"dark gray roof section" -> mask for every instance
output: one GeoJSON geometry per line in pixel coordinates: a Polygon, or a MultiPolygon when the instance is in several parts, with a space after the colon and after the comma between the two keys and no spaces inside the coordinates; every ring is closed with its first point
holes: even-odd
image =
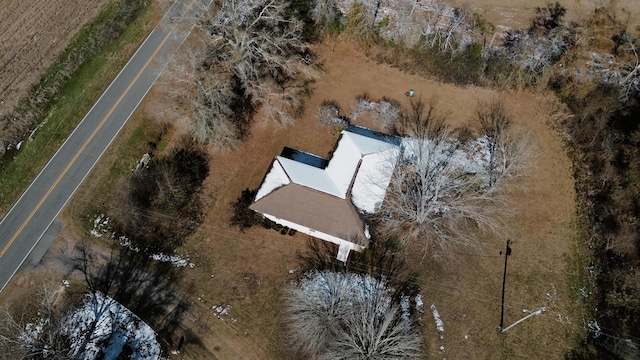
{"type": "Polygon", "coordinates": [[[401,138],[395,136],[389,135],[379,132],[366,128],[354,125],[348,125],[346,131],[360,135],[375,139],[389,143],[395,145],[400,146],[401,142],[402,142],[401,138]]]}
{"type": "Polygon", "coordinates": [[[325,159],[321,157],[310,153],[287,147],[284,147],[280,155],[280,156],[302,163],[318,168],[323,169],[327,166],[329,160],[325,159]]]}

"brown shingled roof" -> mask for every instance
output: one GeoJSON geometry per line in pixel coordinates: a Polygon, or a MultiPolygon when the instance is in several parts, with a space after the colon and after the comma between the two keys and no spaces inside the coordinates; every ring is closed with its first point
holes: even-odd
{"type": "Polygon", "coordinates": [[[278,188],[251,205],[251,209],[260,213],[267,214],[349,241],[362,246],[367,246],[367,240],[364,234],[364,223],[356,209],[349,199],[345,200],[295,183],[291,183],[278,188]]]}

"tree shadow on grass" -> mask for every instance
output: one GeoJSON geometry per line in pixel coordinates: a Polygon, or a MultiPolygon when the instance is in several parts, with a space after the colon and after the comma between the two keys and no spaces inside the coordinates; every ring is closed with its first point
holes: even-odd
{"type": "Polygon", "coordinates": [[[177,287],[183,279],[183,269],[177,268],[170,262],[164,262],[155,260],[142,251],[134,251],[124,246],[112,245],[110,254],[100,254],[89,249],[87,243],[82,243],[78,248],[80,254],[76,261],[75,268],[83,273],[90,293],[94,294],[99,292],[112,298],[130,310],[151,327],[167,343],[174,331],[178,328],[189,308],[189,303],[183,295],[177,291],[177,287]]]}

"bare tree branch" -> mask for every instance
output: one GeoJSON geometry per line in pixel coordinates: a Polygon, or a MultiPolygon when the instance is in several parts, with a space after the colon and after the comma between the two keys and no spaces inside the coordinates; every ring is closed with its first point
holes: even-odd
{"type": "Polygon", "coordinates": [[[390,294],[391,290],[385,280],[378,280],[366,275],[321,271],[312,271],[303,278],[299,285],[290,290],[287,305],[293,345],[305,354],[322,359],[410,359],[418,357],[421,343],[419,333],[412,328],[409,318],[401,314],[397,305],[393,303],[390,294]]]}
{"type": "Polygon", "coordinates": [[[427,106],[420,100],[413,102],[409,113],[404,113],[398,125],[397,132],[406,137],[403,143],[404,151],[396,167],[382,208],[378,216],[384,232],[397,235],[407,243],[415,241],[423,245],[425,254],[436,258],[440,257],[451,258],[453,249],[458,246],[468,246],[476,244],[475,234],[477,230],[496,232],[501,228],[497,215],[506,210],[501,206],[502,200],[498,193],[489,191],[482,177],[477,174],[482,171],[474,158],[474,153],[465,144],[454,137],[452,129],[445,123],[446,117],[438,113],[433,102],[427,106]]]}
{"type": "Polygon", "coordinates": [[[45,281],[38,286],[35,297],[29,299],[23,304],[21,310],[18,305],[13,309],[4,309],[0,317],[0,359],[42,359],[65,360],[72,359],[70,342],[65,330],[64,313],[56,304],[56,300],[59,295],[60,286],[52,281],[45,281]]]}
{"type": "Polygon", "coordinates": [[[277,123],[285,124],[293,122],[295,113],[300,107],[300,81],[313,77],[314,57],[308,50],[302,39],[302,22],[289,16],[287,2],[282,0],[223,0],[218,8],[212,9],[207,20],[200,29],[200,36],[195,38],[168,67],[164,80],[166,89],[156,111],[160,115],[168,116],[188,125],[193,138],[216,149],[230,147],[248,134],[251,122],[260,106],[266,118],[277,123]]]}

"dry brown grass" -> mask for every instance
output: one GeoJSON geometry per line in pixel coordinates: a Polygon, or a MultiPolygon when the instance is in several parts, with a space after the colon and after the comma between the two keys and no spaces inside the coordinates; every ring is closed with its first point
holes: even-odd
{"type": "Polygon", "coordinates": [[[384,95],[405,101],[404,92],[412,87],[418,96],[438,98],[439,107],[448,114],[453,123],[460,125],[473,117],[476,102],[502,99],[515,117],[515,125],[529,129],[540,147],[536,165],[522,184],[523,191],[513,191],[513,202],[518,205],[512,217],[506,220],[509,225],[508,236],[514,240],[513,254],[510,261],[505,318],[505,326],[525,315],[522,310],[546,306],[548,311],[498,336],[503,258],[498,255],[506,239],[484,239],[486,246],[459,255],[457,261],[449,266],[436,266],[418,256],[411,259],[412,267],[421,274],[425,305],[436,304],[445,323],[444,340],[439,340],[429,309],[424,315],[425,335],[430,357],[467,358],[560,358],[574,343],[574,335],[580,331],[579,314],[571,303],[565,270],[570,256],[569,245],[573,238],[571,225],[574,211],[574,195],[569,162],[563,152],[560,141],[546,123],[549,118],[547,99],[527,93],[501,93],[479,88],[460,88],[405,74],[388,66],[376,64],[350,49],[349,45],[339,43],[332,49],[324,45],[317,49],[323,56],[327,70],[315,85],[303,119],[289,128],[256,127],[250,140],[234,151],[215,155],[207,188],[211,203],[207,220],[185,249],[198,266],[190,271],[196,285],[188,291],[203,298],[194,302],[192,326],[210,335],[199,336],[202,344],[185,347],[185,355],[202,359],[205,348],[219,358],[274,359],[286,358],[286,340],[282,335],[282,290],[295,276],[288,271],[297,267],[296,251],[305,251],[305,237],[300,234],[290,237],[257,227],[243,234],[228,225],[229,203],[239,196],[242,189],[258,186],[273,157],[285,145],[324,155],[330,150],[334,140],[329,129],[318,124],[313,115],[316,108],[324,99],[336,99],[346,111],[355,96],[366,91],[375,99],[384,95]],[[231,305],[230,317],[223,321],[214,316],[211,305],[231,305]],[[446,346],[444,355],[437,349],[441,345],[446,346]],[[232,316],[238,322],[229,323],[232,316]]]}
{"type": "MultiPolygon", "coordinates": [[[[283,335],[282,290],[297,276],[288,272],[298,266],[297,253],[306,250],[306,236],[299,234],[289,237],[256,226],[243,234],[229,226],[230,204],[244,188],[257,188],[274,155],[287,146],[326,156],[334,144],[334,134],[315,120],[314,112],[323,100],[334,99],[347,114],[354,97],[367,91],[374,100],[386,95],[407,104],[404,93],[411,88],[426,101],[434,97],[453,125],[461,125],[473,118],[478,101],[502,100],[514,117],[514,125],[530,131],[539,151],[534,167],[511,195],[515,208],[512,216],[505,220],[510,227],[504,239],[486,238],[484,247],[460,254],[449,266],[439,266],[422,259],[418,251],[410,260],[410,266],[419,272],[425,301],[424,332],[430,358],[474,359],[515,358],[562,358],[581,330],[581,312],[569,295],[571,291],[566,271],[569,266],[573,238],[574,192],[569,163],[559,138],[548,125],[551,109],[549,99],[526,92],[500,92],[474,87],[462,88],[403,73],[397,69],[375,63],[342,42],[332,46],[323,45],[315,49],[322,55],[326,70],[313,86],[314,94],[308,101],[303,119],[286,128],[254,127],[251,138],[235,150],[216,154],[211,161],[211,174],[205,185],[206,221],[179,254],[188,254],[196,267],[184,269],[191,281],[183,290],[190,295],[193,305],[182,328],[177,330],[173,343],[184,333],[187,339],[182,355],[188,359],[287,359],[286,340],[283,335]],[[501,335],[496,332],[500,317],[500,295],[504,258],[499,255],[507,237],[514,240],[507,281],[505,326],[526,315],[523,310],[545,306],[548,310],[501,335]],[[440,339],[428,307],[431,303],[437,306],[445,325],[444,339],[440,339]],[[214,306],[231,306],[228,317],[218,318],[214,306]],[[446,346],[444,354],[437,349],[440,345],[446,346]]],[[[141,128],[153,126],[144,122],[142,113],[138,111],[100,162],[62,216],[69,226],[51,249],[60,252],[82,236],[84,219],[77,218],[94,199],[95,186],[114,169],[138,159],[146,149],[145,144],[132,148],[122,148],[141,128]]],[[[535,6],[544,6],[547,1],[492,0],[482,4],[490,20],[506,18],[503,25],[526,26],[535,6]]],[[[37,269],[19,275],[2,294],[4,300],[27,290],[45,271],[37,269]]],[[[564,4],[569,10],[591,11],[596,1],[575,1],[564,4]]],[[[618,1],[618,7],[638,7],[634,0],[618,1]]],[[[376,127],[365,119],[363,126],[376,127]]]]}
{"type": "MultiPolygon", "coordinates": [[[[206,221],[179,254],[188,255],[196,268],[186,268],[188,281],[181,285],[193,304],[183,325],[171,340],[175,344],[183,333],[187,339],[181,355],[187,359],[281,359],[289,357],[283,332],[282,291],[298,275],[288,272],[298,267],[297,253],[306,251],[306,237],[300,234],[290,237],[257,226],[243,233],[229,226],[230,206],[244,188],[257,188],[274,155],[287,146],[326,156],[336,141],[330,128],[320,125],[314,115],[316,107],[325,99],[335,99],[347,113],[355,96],[367,92],[375,99],[386,95],[406,103],[405,92],[410,88],[425,99],[437,98],[440,109],[448,114],[453,125],[461,125],[473,117],[477,102],[500,99],[514,115],[514,125],[529,130],[539,146],[536,164],[521,184],[522,190],[513,191],[514,215],[504,220],[509,224],[508,237],[514,240],[507,282],[505,326],[524,316],[523,310],[546,306],[548,311],[502,334],[498,335],[503,258],[499,254],[507,239],[483,239],[486,246],[461,254],[448,266],[435,265],[418,254],[410,258],[410,266],[419,273],[425,302],[424,331],[428,354],[432,358],[478,359],[483,358],[560,358],[574,344],[574,335],[581,331],[580,311],[569,297],[570,287],[566,274],[573,235],[574,194],[569,161],[563,151],[560,140],[548,126],[550,107],[547,98],[523,92],[499,92],[473,87],[462,88],[403,73],[389,66],[376,64],[343,43],[320,47],[316,49],[323,57],[326,70],[314,85],[314,94],[307,102],[306,112],[300,122],[285,128],[255,126],[251,137],[235,150],[215,154],[211,160],[211,174],[205,183],[206,221]],[[444,339],[440,339],[428,306],[437,305],[445,325],[444,339]],[[230,306],[229,315],[218,318],[214,306],[230,306]],[[437,349],[440,345],[446,346],[443,354],[437,349]]],[[[51,249],[60,253],[83,235],[85,219],[78,218],[95,199],[96,185],[113,170],[125,168],[145,151],[146,142],[136,147],[124,147],[132,138],[150,136],[155,125],[145,120],[141,109],[131,120],[63,214],[68,226],[51,249]],[[139,135],[143,128],[148,135],[139,135]]],[[[9,294],[26,288],[43,272],[37,270],[22,274],[8,286],[9,294]]],[[[365,119],[363,125],[375,126],[365,119]]]]}

